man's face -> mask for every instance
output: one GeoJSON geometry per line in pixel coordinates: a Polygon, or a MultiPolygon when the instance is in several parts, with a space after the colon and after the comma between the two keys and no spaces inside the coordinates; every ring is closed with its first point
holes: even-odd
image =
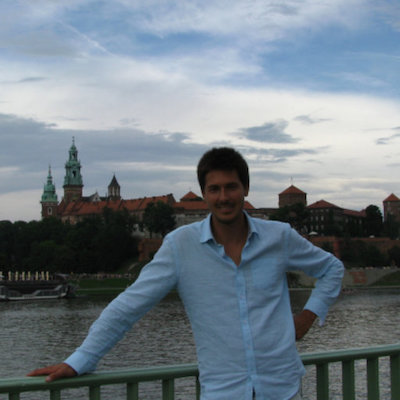
{"type": "Polygon", "coordinates": [[[203,196],[214,218],[219,222],[226,224],[232,223],[238,220],[242,215],[244,199],[248,194],[248,187],[244,187],[240,180],[236,170],[229,171],[219,170],[215,170],[210,172],[206,175],[203,196]]]}

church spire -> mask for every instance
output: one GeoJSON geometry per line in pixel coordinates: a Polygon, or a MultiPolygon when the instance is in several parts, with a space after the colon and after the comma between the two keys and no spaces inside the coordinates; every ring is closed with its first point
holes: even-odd
{"type": "Polygon", "coordinates": [[[47,182],[44,186],[43,193],[41,198],[42,210],[42,217],[57,216],[57,210],[58,202],[55,185],[54,186],[51,171],[51,166],[49,165],[47,180],[47,182]]]}
{"type": "Polygon", "coordinates": [[[75,139],[73,136],[72,140],[72,144],[69,150],[69,158],[65,165],[65,169],[64,186],[63,184],[64,192],[64,201],[67,202],[79,200],[82,198],[82,192],[83,184],[81,172],[81,165],[78,159],[78,153],[77,149],[75,145],[75,139]]]}
{"type": "Polygon", "coordinates": [[[120,186],[115,176],[115,172],[109,185],[108,186],[108,199],[113,200],[119,200],[121,199],[120,192],[120,186]]]}

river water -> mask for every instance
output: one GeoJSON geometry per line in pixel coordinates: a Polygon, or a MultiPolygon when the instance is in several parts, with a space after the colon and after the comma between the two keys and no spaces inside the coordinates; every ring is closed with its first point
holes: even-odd
{"type": "MultiPolygon", "coordinates": [[[[0,303],[0,351],[1,355],[0,378],[23,376],[29,371],[35,368],[59,362],[66,358],[83,340],[90,325],[111,299],[102,297],[84,297],[68,300],[0,303]]],[[[342,294],[336,304],[332,307],[325,324],[322,328],[315,324],[307,336],[297,344],[300,353],[327,350],[363,347],[396,343],[400,343],[400,289],[370,290],[359,289],[342,294]]],[[[98,370],[114,370],[123,368],[190,363],[196,362],[194,344],[189,324],[179,299],[170,295],[146,315],[100,363],[98,370]]],[[[315,372],[312,367],[307,367],[307,374],[303,380],[303,400],[315,400],[315,372]]],[[[357,400],[366,399],[365,362],[356,362],[356,373],[357,400]]],[[[194,399],[193,390],[193,379],[176,381],[176,398],[182,400],[194,399]]],[[[332,380],[330,399],[335,400],[341,399],[340,368],[334,365],[329,372],[332,380]]],[[[160,384],[146,383],[141,388],[140,398],[144,400],[161,399],[160,384]]],[[[384,359],[381,365],[382,372],[381,383],[381,399],[391,399],[388,390],[388,361],[384,359]]],[[[124,399],[124,387],[105,387],[102,392],[103,399],[110,400],[124,399]]],[[[300,310],[309,295],[308,291],[293,291],[291,295],[294,312],[300,310]]],[[[84,399],[86,391],[73,389],[61,398],[68,400],[84,399]]],[[[22,399],[39,400],[48,398],[48,394],[36,393],[22,396],[22,399]]]]}

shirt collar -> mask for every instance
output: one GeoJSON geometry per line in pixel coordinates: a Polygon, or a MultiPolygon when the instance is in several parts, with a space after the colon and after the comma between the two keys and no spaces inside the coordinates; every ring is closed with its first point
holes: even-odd
{"type": "MultiPolygon", "coordinates": [[[[211,240],[215,242],[211,227],[211,214],[212,216],[211,212],[202,222],[201,227],[200,243],[205,243],[211,240]]],[[[259,235],[259,233],[252,218],[251,218],[245,210],[243,210],[243,214],[244,213],[248,223],[249,231],[248,235],[248,239],[254,234],[259,235]]]]}

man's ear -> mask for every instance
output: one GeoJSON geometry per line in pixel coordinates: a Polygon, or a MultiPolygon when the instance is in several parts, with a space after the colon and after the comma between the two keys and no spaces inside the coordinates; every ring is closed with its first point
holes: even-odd
{"type": "Polygon", "coordinates": [[[247,197],[249,193],[249,187],[248,186],[244,188],[245,190],[244,197],[247,197]]]}

